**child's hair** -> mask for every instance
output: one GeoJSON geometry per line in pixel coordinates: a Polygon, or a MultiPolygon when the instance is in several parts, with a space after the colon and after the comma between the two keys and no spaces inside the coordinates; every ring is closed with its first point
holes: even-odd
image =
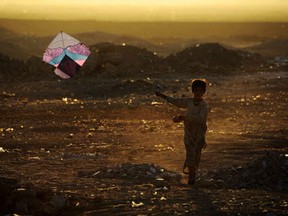
{"type": "Polygon", "coordinates": [[[206,90],[206,80],[204,79],[193,79],[192,82],[192,92],[194,93],[195,88],[197,87],[201,87],[204,91],[205,94],[206,90]]]}

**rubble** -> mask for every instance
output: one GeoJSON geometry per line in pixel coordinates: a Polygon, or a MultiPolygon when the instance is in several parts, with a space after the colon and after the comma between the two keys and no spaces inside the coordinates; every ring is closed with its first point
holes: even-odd
{"type": "Polygon", "coordinates": [[[206,178],[208,179],[208,175],[213,182],[220,182],[225,186],[229,186],[243,188],[255,188],[262,187],[277,190],[288,190],[288,154],[268,153],[266,155],[249,163],[244,166],[234,166],[224,169],[219,170],[216,172],[214,171],[207,174],[206,178]]]}
{"type": "Polygon", "coordinates": [[[154,183],[160,185],[163,183],[179,183],[182,177],[180,174],[165,170],[165,169],[160,167],[153,164],[138,164],[128,163],[124,163],[114,167],[108,167],[95,171],[78,171],[78,177],[95,177],[100,179],[103,178],[111,178],[127,180],[133,180],[133,182],[144,183],[154,183]]]}
{"type": "Polygon", "coordinates": [[[69,201],[73,198],[64,194],[58,194],[54,193],[50,190],[36,188],[31,184],[23,186],[19,184],[17,180],[0,177],[0,215],[48,215],[57,215],[57,213],[65,208],[70,207],[75,204],[69,201]]]}

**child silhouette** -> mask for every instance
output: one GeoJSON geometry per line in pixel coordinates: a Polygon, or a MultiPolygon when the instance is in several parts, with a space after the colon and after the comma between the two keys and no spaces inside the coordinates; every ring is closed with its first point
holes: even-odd
{"type": "Polygon", "coordinates": [[[202,98],[206,91],[206,81],[201,79],[196,79],[192,81],[191,89],[194,96],[193,98],[173,98],[159,92],[155,92],[155,95],[164,99],[168,102],[178,107],[186,109],[186,115],[178,115],[173,117],[173,122],[177,123],[184,121],[184,141],[186,153],[186,157],[185,162],[183,167],[183,171],[185,174],[189,174],[189,179],[187,183],[191,185],[195,183],[196,176],[196,172],[198,168],[200,161],[202,149],[206,147],[206,139],[205,139],[207,128],[207,123],[206,125],[208,111],[207,104],[202,98]]]}

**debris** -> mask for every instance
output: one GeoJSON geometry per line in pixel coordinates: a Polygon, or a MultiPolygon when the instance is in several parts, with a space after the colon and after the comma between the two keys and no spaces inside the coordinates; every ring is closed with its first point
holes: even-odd
{"type": "Polygon", "coordinates": [[[248,187],[246,188],[263,187],[279,190],[288,190],[288,158],[281,154],[273,153],[269,153],[264,156],[243,166],[234,167],[235,166],[220,170],[211,172],[206,175],[210,176],[216,182],[221,182],[225,185],[229,185],[237,187],[248,187]]]}
{"type": "Polygon", "coordinates": [[[1,193],[0,200],[0,214],[4,213],[8,215],[34,215],[37,211],[37,215],[56,215],[58,211],[70,206],[70,197],[65,194],[57,194],[53,195],[52,191],[43,189],[38,189],[30,184],[26,186],[20,186],[17,180],[0,177],[0,189],[1,193]]]}
{"type": "Polygon", "coordinates": [[[133,201],[132,200],[132,205],[131,203],[132,208],[144,206],[144,203],[142,202],[137,203],[133,201]]]}
{"type": "Polygon", "coordinates": [[[50,202],[50,204],[52,204],[55,208],[60,209],[66,206],[68,202],[68,198],[65,196],[61,194],[62,195],[54,195],[50,202]]]}
{"type": "Polygon", "coordinates": [[[158,184],[162,182],[164,184],[168,182],[180,182],[180,181],[182,177],[180,174],[168,171],[160,167],[153,164],[138,164],[128,163],[124,163],[115,167],[111,167],[103,168],[102,169],[97,171],[98,172],[92,171],[78,171],[78,177],[86,177],[109,178],[115,178],[132,179],[135,181],[148,182],[152,182],[156,184],[158,183],[158,184]],[[94,174],[97,173],[96,175],[94,174]]]}

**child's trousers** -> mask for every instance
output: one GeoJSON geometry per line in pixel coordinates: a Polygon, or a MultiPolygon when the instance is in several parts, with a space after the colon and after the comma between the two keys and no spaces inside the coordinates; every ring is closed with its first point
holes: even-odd
{"type": "Polygon", "coordinates": [[[196,170],[197,170],[200,162],[202,149],[205,143],[205,141],[195,142],[195,140],[190,136],[184,136],[184,141],[186,153],[186,157],[183,169],[184,173],[188,174],[184,171],[186,167],[192,167],[196,170]]]}

